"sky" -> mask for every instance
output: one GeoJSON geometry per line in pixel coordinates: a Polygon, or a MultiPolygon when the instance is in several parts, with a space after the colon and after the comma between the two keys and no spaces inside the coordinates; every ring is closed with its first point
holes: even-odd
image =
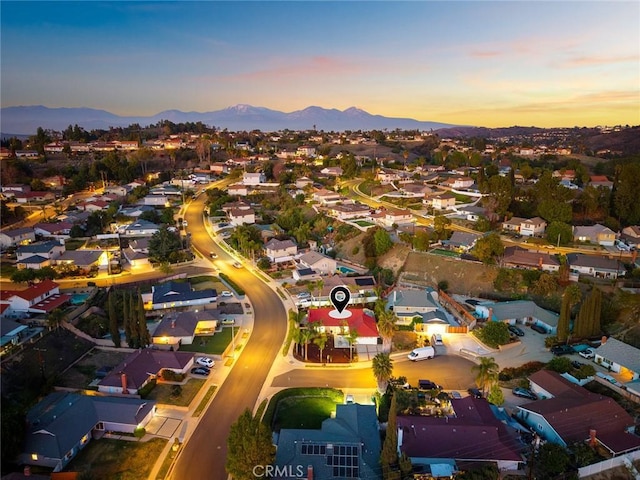
{"type": "Polygon", "coordinates": [[[447,123],[492,127],[521,126],[558,127],[640,124],[640,1],[398,1],[303,1],[93,2],[16,2],[1,0],[0,5],[0,98],[2,107],[25,105],[99,108],[119,115],[144,116],[171,109],[207,112],[243,103],[288,112],[316,106],[343,110],[355,106],[373,114],[447,123]]]}

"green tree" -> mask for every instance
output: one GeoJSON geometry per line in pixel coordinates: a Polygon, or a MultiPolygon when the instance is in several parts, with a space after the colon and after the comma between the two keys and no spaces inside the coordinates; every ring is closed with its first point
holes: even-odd
{"type": "Polygon", "coordinates": [[[478,239],[473,250],[474,255],[485,264],[495,263],[496,258],[504,253],[504,246],[502,243],[498,234],[494,232],[482,237],[478,239]]]}
{"type": "Polygon", "coordinates": [[[491,385],[487,399],[489,403],[498,406],[503,406],[505,399],[502,390],[498,384],[496,383],[491,385]]]}
{"type": "Polygon", "coordinates": [[[549,479],[556,478],[560,475],[565,473],[569,470],[570,462],[570,458],[568,453],[561,445],[548,442],[538,448],[535,465],[539,475],[537,478],[549,479]]]}
{"type": "Polygon", "coordinates": [[[640,223],[640,202],[637,201],[638,195],[638,186],[640,183],[640,166],[637,162],[623,165],[618,169],[615,180],[613,195],[614,216],[624,225],[634,225],[640,223]]]}
{"type": "Polygon", "coordinates": [[[313,340],[313,342],[319,349],[320,357],[320,361],[322,364],[323,360],[323,351],[328,341],[328,335],[325,333],[318,333],[313,340]]]}
{"type": "Polygon", "coordinates": [[[394,334],[397,328],[397,317],[393,312],[383,308],[380,312],[377,312],[377,325],[379,334],[383,342],[383,352],[390,353],[394,334]]]}
{"type": "Polygon", "coordinates": [[[151,344],[151,336],[147,326],[146,317],[144,309],[144,304],[139,288],[136,297],[136,314],[138,331],[139,347],[145,347],[151,344]]]}
{"type": "Polygon", "coordinates": [[[571,316],[572,308],[581,300],[581,291],[578,285],[573,284],[566,287],[563,297],[557,329],[558,342],[566,342],[568,339],[570,331],[571,316]]]}
{"type": "Polygon", "coordinates": [[[355,329],[350,329],[347,334],[345,338],[349,344],[350,350],[350,361],[354,360],[353,359],[353,346],[356,342],[359,336],[358,331],[355,329]]]}
{"type": "Polygon", "coordinates": [[[131,298],[130,291],[123,291],[122,312],[123,323],[125,335],[125,339],[128,346],[132,348],[133,334],[132,322],[130,316],[130,306],[131,298]]]}
{"type": "Polygon", "coordinates": [[[380,256],[384,254],[390,250],[393,246],[393,242],[388,232],[381,228],[375,231],[374,236],[375,251],[376,255],[374,256],[380,256]]]}
{"type": "Polygon", "coordinates": [[[560,244],[561,245],[566,245],[570,243],[573,239],[573,234],[571,225],[558,221],[554,221],[550,223],[545,232],[546,238],[548,242],[554,245],[560,244]]]}
{"type": "Polygon", "coordinates": [[[571,360],[567,357],[555,357],[549,361],[546,365],[546,369],[554,371],[558,373],[565,373],[571,370],[572,368],[571,360]]]}
{"type": "Polygon", "coordinates": [[[121,344],[121,339],[118,324],[118,318],[115,294],[115,292],[111,291],[108,296],[107,302],[107,306],[109,321],[109,329],[113,343],[116,348],[120,348],[121,344]]]}
{"type": "Polygon", "coordinates": [[[227,457],[225,466],[228,474],[235,480],[252,480],[256,478],[254,471],[255,465],[272,465],[275,459],[275,448],[273,444],[269,427],[261,422],[257,415],[253,416],[250,410],[246,409],[231,427],[227,441],[227,457]]]}
{"type": "Polygon", "coordinates": [[[480,357],[479,359],[480,363],[471,367],[472,371],[476,373],[475,382],[481,388],[484,395],[488,387],[490,388],[498,379],[499,366],[493,357],[480,357]]]}
{"type": "Polygon", "coordinates": [[[313,330],[310,328],[303,328],[300,332],[300,339],[304,346],[304,360],[307,361],[308,359],[308,345],[312,340],[315,334],[313,330]]]}
{"type": "Polygon", "coordinates": [[[447,217],[443,215],[435,215],[433,222],[435,235],[438,240],[443,240],[449,238],[449,227],[451,224],[451,220],[447,217]]]}
{"type": "Polygon", "coordinates": [[[472,330],[480,339],[483,342],[487,345],[493,348],[497,348],[500,345],[509,344],[510,336],[507,324],[499,321],[487,321],[483,328],[472,330]]]}
{"type": "Polygon", "coordinates": [[[393,373],[393,362],[388,353],[377,353],[372,360],[372,371],[378,385],[378,391],[382,393],[386,392],[388,383],[393,373]]]}
{"type": "Polygon", "coordinates": [[[601,327],[600,323],[602,308],[602,295],[600,290],[595,286],[586,297],[581,306],[575,321],[574,330],[574,334],[580,338],[584,338],[597,335],[601,333],[601,327]]]}
{"type": "Polygon", "coordinates": [[[58,330],[60,326],[65,318],[64,310],[57,308],[48,313],[47,318],[47,323],[50,329],[58,330]]]}
{"type": "Polygon", "coordinates": [[[171,231],[165,225],[159,229],[159,231],[153,234],[149,241],[149,255],[151,259],[157,262],[161,262],[166,261],[172,257],[171,254],[182,249],[182,243],[179,236],[175,233],[171,231]]]}
{"type": "Polygon", "coordinates": [[[30,268],[24,269],[19,269],[15,271],[11,274],[11,281],[15,283],[26,283],[31,282],[35,280],[37,276],[35,270],[30,268]]]}

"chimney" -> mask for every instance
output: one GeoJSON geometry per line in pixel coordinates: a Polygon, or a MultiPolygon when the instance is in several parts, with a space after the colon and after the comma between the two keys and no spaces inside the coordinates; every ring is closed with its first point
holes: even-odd
{"type": "Polygon", "coordinates": [[[606,336],[602,336],[601,340],[601,344],[603,345],[607,342],[607,338],[606,336]]]}
{"type": "Polygon", "coordinates": [[[597,431],[594,429],[590,429],[589,432],[589,445],[592,447],[596,447],[597,445],[596,435],[597,431]]]}
{"type": "Polygon", "coordinates": [[[26,477],[30,477],[31,475],[31,469],[29,465],[25,465],[23,471],[23,475],[26,477]]]}
{"type": "Polygon", "coordinates": [[[490,322],[493,318],[493,308],[489,308],[488,311],[488,319],[490,322]]]}
{"type": "Polygon", "coordinates": [[[127,378],[126,373],[121,373],[121,378],[122,392],[123,394],[127,394],[129,393],[127,389],[127,378]]]}
{"type": "Polygon", "coordinates": [[[539,260],[538,265],[540,269],[542,269],[543,263],[543,259],[541,255],[539,258],[539,260]]]}
{"type": "Polygon", "coordinates": [[[175,327],[175,319],[172,319],[171,322],[171,328],[174,329],[175,327]]]}
{"type": "Polygon", "coordinates": [[[307,480],[313,480],[314,476],[313,471],[313,467],[312,465],[308,465],[307,470],[307,480]]]}

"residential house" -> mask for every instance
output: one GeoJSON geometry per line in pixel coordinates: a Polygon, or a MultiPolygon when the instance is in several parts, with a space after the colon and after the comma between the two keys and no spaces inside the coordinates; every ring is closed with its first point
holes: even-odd
{"type": "Polygon", "coordinates": [[[557,170],[552,173],[552,178],[557,178],[561,180],[572,181],[576,178],[576,174],[575,170],[557,170]]]}
{"type": "Polygon", "coordinates": [[[410,325],[415,319],[420,323],[428,323],[427,333],[431,334],[436,333],[446,333],[448,325],[447,317],[444,314],[438,300],[438,293],[431,288],[422,289],[396,288],[386,297],[386,308],[394,313],[398,319],[398,325],[410,325]]]}
{"type": "Polygon", "coordinates": [[[33,226],[33,230],[37,236],[48,238],[61,239],[65,239],[69,238],[70,232],[73,226],[73,224],[69,222],[58,222],[56,223],[38,223],[33,226]]]}
{"type": "Polygon", "coordinates": [[[334,479],[376,479],[381,478],[379,461],[381,446],[376,410],[374,405],[354,404],[336,404],[335,418],[329,418],[323,421],[320,429],[281,429],[277,437],[277,446],[275,462],[275,480],[289,480],[300,478],[329,480],[334,479]]]}
{"type": "MultiPolygon", "coordinates": [[[[65,252],[65,246],[59,242],[54,240],[38,242],[32,244],[19,246],[16,251],[18,268],[28,268],[24,265],[30,264],[34,264],[32,257],[36,256],[51,261],[56,259],[65,252]]],[[[42,260],[37,263],[42,264],[42,260]]]]}
{"type": "Polygon", "coordinates": [[[220,313],[216,310],[195,310],[197,311],[171,312],[163,316],[161,321],[153,332],[152,342],[155,347],[167,349],[172,348],[177,351],[181,345],[188,345],[193,344],[196,335],[207,334],[212,334],[217,327],[220,317],[220,313]]]}
{"type": "Polygon", "coordinates": [[[292,260],[294,256],[298,253],[298,246],[291,239],[281,240],[272,237],[265,245],[265,254],[271,262],[275,262],[277,263],[292,260]]]}
{"type": "Polygon", "coordinates": [[[136,206],[125,207],[120,209],[117,215],[133,218],[137,218],[141,215],[146,212],[155,211],[154,207],[150,205],[134,205],[136,206]]]}
{"type": "Polygon", "coordinates": [[[231,185],[227,188],[227,191],[229,195],[238,196],[248,196],[249,192],[248,186],[243,183],[236,183],[231,185]]]}
{"type": "Polygon", "coordinates": [[[155,415],[156,405],[153,400],[128,397],[112,397],[96,395],[83,395],[76,393],[63,391],[51,393],[28,411],[26,418],[26,428],[23,452],[19,456],[19,463],[51,469],[55,472],[61,471],[88,444],[91,439],[107,432],[117,432],[131,435],[137,428],[146,426],[155,415]]]}
{"type": "Polygon", "coordinates": [[[78,208],[88,212],[93,212],[106,210],[111,204],[111,200],[96,199],[88,201],[78,204],[78,208]]]}
{"type": "Polygon", "coordinates": [[[519,233],[523,236],[540,236],[544,235],[546,229],[547,223],[545,220],[539,217],[535,217],[530,219],[525,220],[521,223],[519,233]]]}
{"type": "Polygon", "coordinates": [[[540,370],[530,376],[531,387],[534,392],[541,393],[545,398],[518,406],[517,416],[546,441],[567,447],[576,443],[588,441],[592,447],[600,446],[607,450],[611,456],[617,456],[640,449],[640,437],[633,433],[635,426],[633,418],[611,397],[593,393],[578,385],[572,383],[557,373],[550,370],[540,370]]]}
{"type": "Polygon", "coordinates": [[[29,327],[10,318],[5,318],[5,312],[9,309],[10,304],[0,302],[0,330],[1,334],[0,343],[0,351],[3,354],[9,349],[20,344],[26,336],[26,331],[29,327]]]}
{"type": "Polygon", "coordinates": [[[537,269],[549,272],[557,272],[560,267],[560,263],[556,256],[552,256],[545,252],[540,252],[523,249],[517,246],[513,246],[505,248],[502,263],[506,267],[518,268],[537,269]]]}
{"type": "Polygon", "coordinates": [[[457,464],[492,464],[497,466],[499,471],[507,474],[511,471],[517,471],[524,463],[526,453],[524,445],[519,441],[516,430],[496,417],[491,406],[485,399],[470,396],[460,399],[451,399],[451,405],[455,414],[444,417],[417,415],[397,415],[398,450],[409,457],[414,468],[421,467],[430,469],[430,478],[452,478],[458,469],[457,464]]]}
{"type": "Polygon", "coordinates": [[[348,308],[341,313],[343,314],[335,315],[338,312],[332,307],[322,307],[309,310],[308,315],[308,323],[316,325],[318,330],[322,333],[326,333],[333,336],[334,344],[335,348],[349,348],[349,343],[346,339],[350,331],[356,331],[358,336],[353,345],[377,345],[379,336],[374,313],[368,309],[352,308],[348,308]],[[347,311],[349,316],[344,315],[347,311]]]}
{"type": "Polygon", "coordinates": [[[36,240],[34,228],[28,227],[14,229],[1,231],[0,233],[0,247],[12,247],[27,244],[33,242],[36,240]]]}
{"type": "MultiPolygon", "coordinates": [[[[640,379],[640,349],[639,349],[612,337],[602,339],[604,340],[599,347],[595,349],[595,353],[594,362],[603,366],[609,369],[613,372],[621,374],[631,379],[632,381],[640,379]]],[[[635,390],[640,389],[640,385],[636,385],[635,390]]],[[[636,394],[640,395],[640,392],[636,394]]]]}
{"type": "Polygon", "coordinates": [[[528,220],[523,218],[517,217],[512,217],[511,219],[504,221],[501,225],[503,230],[510,232],[520,233],[521,226],[523,222],[528,220]]]}
{"type": "Polygon", "coordinates": [[[177,197],[181,196],[183,192],[178,186],[166,183],[162,183],[164,184],[157,185],[151,188],[149,192],[152,195],[167,197],[177,197]]]}
{"type": "Polygon", "coordinates": [[[32,314],[36,314],[47,313],[66,304],[72,297],[67,294],[61,294],[57,283],[47,279],[41,282],[34,284],[23,290],[4,290],[0,292],[0,302],[9,306],[4,308],[3,316],[7,318],[25,318],[32,314]]]}
{"type": "Polygon", "coordinates": [[[295,180],[295,185],[297,189],[301,189],[301,190],[308,186],[313,184],[313,180],[307,177],[302,177],[300,178],[295,180]]]}
{"type": "Polygon", "coordinates": [[[382,212],[381,213],[376,222],[385,227],[391,227],[394,225],[398,225],[411,223],[415,221],[413,214],[408,210],[393,209],[389,209],[382,212]]]}
{"type": "Polygon", "coordinates": [[[74,266],[86,272],[90,271],[94,268],[101,268],[105,269],[108,267],[109,255],[107,251],[101,250],[73,250],[71,251],[65,251],[56,261],[56,265],[65,265],[74,266]]]}
{"type": "Polygon", "coordinates": [[[468,232],[454,231],[451,237],[447,240],[442,242],[444,245],[448,245],[452,249],[465,252],[470,251],[475,245],[477,241],[481,236],[481,235],[468,232]]]}
{"type": "Polygon", "coordinates": [[[254,224],[256,220],[255,215],[255,211],[250,208],[248,209],[233,209],[228,212],[229,221],[232,226],[238,226],[248,224],[254,224]]]}
{"type": "Polygon", "coordinates": [[[180,283],[172,281],[167,282],[152,286],[150,303],[145,302],[145,308],[155,310],[204,305],[216,302],[217,298],[217,293],[215,289],[193,290],[189,282],[180,283]]]}
{"type": "Polygon", "coordinates": [[[383,184],[388,184],[400,180],[401,177],[397,171],[389,169],[379,168],[376,174],[376,180],[380,181],[382,185],[383,184]]]}
{"type": "Polygon", "coordinates": [[[249,210],[251,209],[251,205],[245,201],[241,200],[238,201],[230,202],[224,204],[221,208],[221,210],[227,214],[232,210],[238,209],[239,210],[249,210]]]}
{"type": "Polygon", "coordinates": [[[126,237],[151,237],[156,233],[160,231],[160,226],[152,222],[145,220],[138,219],[134,222],[119,229],[120,234],[126,237]]]}
{"type": "Polygon", "coordinates": [[[336,260],[332,258],[315,251],[309,251],[301,256],[298,260],[301,266],[308,268],[323,275],[330,275],[336,273],[337,264],[336,260]]]}
{"type": "Polygon", "coordinates": [[[342,175],[343,171],[341,167],[326,167],[320,170],[321,174],[329,176],[338,177],[342,175]]]}
{"type": "Polygon", "coordinates": [[[596,188],[603,187],[611,190],[613,187],[613,182],[603,175],[591,175],[590,178],[589,185],[596,188]]]}
{"type": "Polygon", "coordinates": [[[21,204],[36,203],[52,202],[55,201],[55,193],[50,191],[44,191],[40,192],[32,191],[25,192],[13,192],[12,195],[15,201],[16,202],[21,204]]]}
{"type": "Polygon", "coordinates": [[[316,156],[316,147],[308,145],[303,145],[298,147],[297,146],[296,155],[297,156],[309,157],[311,158],[316,156]]]}
{"type": "Polygon", "coordinates": [[[370,208],[366,205],[358,203],[351,204],[347,204],[335,205],[330,208],[330,214],[334,217],[342,221],[365,217],[370,214],[370,208]]]}
{"type": "Polygon", "coordinates": [[[115,185],[113,186],[109,186],[104,189],[104,193],[107,194],[112,194],[118,197],[124,197],[130,193],[131,190],[132,189],[126,186],[115,185]]]}
{"type": "Polygon", "coordinates": [[[456,196],[452,193],[448,191],[431,197],[427,199],[431,204],[432,207],[436,210],[446,210],[455,206],[456,200],[456,196]]]}
{"type": "Polygon", "coordinates": [[[259,172],[255,173],[245,172],[243,175],[242,183],[247,186],[256,186],[266,182],[266,177],[263,172],[259,172]]]}
{"type": "Polygon", "coordinates": [[[517,301],[497,302],[485,302],[481,303],[476,306],[476,317],[494,321],[504,322],[512,325],[521,324],[527,325],[536,324],[546,329],[548,333],[555,334],[557,329],[559,315],[555,313],[538,306],[535,302],[527,300],[515,300],[517,301]]]}
{"type": "Polygon", "coordinates": [[[210,170],[215,173],[218,174],[228,174],[231,170],[230,166],[225,163],[221,162],[218,162],[210,164],[210,170]]]}
{"type": "Polygon", "coordinates": [[[161,195],[149,194],[142,198],[142,204],[146,206],[159,207],[165,208],[171,205],[171,198],[165,195],[161,195]]]}
{"type": "Polygon", "coordinates": [[[161,370],[170,370],[178,374],[186,374],[194,363],[194,354],[190,352],[169,351],[149,348],[135,350],[121,363],[110,371],[98,384],[98,391],[105,394],[116,395],[137,395],[144,386],[161,374],[161,370]]]}
{"type": "Polygon", "coordinates": [[[474,222],[478,221],[481,217],[486,217],[487,212],[486,208],[475,205],[469,205],[465,206],[456,207],[456,211],[461,215],[465,216],[466,220],[474,222]]]}
{"type": "Polygon", "coordinates": [[[591,226],[573,226],[573,237],[574,241],[587,242],[607,246],[613,246],[617,235],[609,228],[600,224],[598,224],[591,226]]]}
{"type": "Polygon", "coordinates": [[[461,176],[459,177],[454,177],[446,179],[443,183],[443,185],[454,189],[466,189],[470,187],[474,184],[474,180],[467,176],[461,176]]]}
{"type": "Polygon", "coordinates": [[[577,253],[572,253],[567,255],[567,259],[571,272],[590,276],[598,278],[615,279],[619,276],[624,275],[626,271],[623,265],[618,259],[610,258],[594,255],[589,255],[577,253]]]}
{"type": "Polygon", "coordinates": [[[322,205],[334,205],[341,202],[343,200],[342,196],[338,193],[325,189],[320,189],[313,193],[312,198],[313,200],[318,202],[322,205]]]}
{"type": "Polygon", "coordinates": [[[620,239],[624,241],[628,245],[631,247],[635,247],[637,248],[640,244],[640,228],[639,224],[634,226],[630,226],[623,228],[621,232],[620,239]]]}
{"type": "Polygon", "coordinates": [[[150,260],[148,250],[146,247],[146,251],[141,251],[131,246],[131,243],[127,248],[123,249],[123,254],[125,258],[132,268],[139,268],[150,265],[150,260]]]}
{"type": "Polygon", "coordinates": [[[423,183],[408,182],[406,183],[401,183],[399,188],[400,192],[413,197],[422,197],[433,192],[433,189],[423,183]]]}

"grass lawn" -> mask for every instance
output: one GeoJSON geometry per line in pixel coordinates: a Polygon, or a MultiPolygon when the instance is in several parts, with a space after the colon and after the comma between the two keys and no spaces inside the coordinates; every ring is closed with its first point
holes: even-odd
{"type": "Polygon", "coordinates": [[[232,330],[238,331],[230,327],[223,327],[221,332],[217,332],[212,336],[196,336],[193,343],[189,345],[183,345],[180,347],[180,351],[196,352],[206,354],[222,354],[232,340],[232,330]]]}
{"type": "Polygon", "coordinates": [[[278,431],[283,428],[304,429],[320,429],[322,422],[326,419],[331,417],[331,413],[335,411],[336,407],[336,399],[329,397],[291,397],[279,401],[273,427],[274,431],[278,431]]]}
{"type": "Polygon", "coordinates": [[[11,276],[17,269],[15,266],[7,263],[0,263],[0,275],[3,277],[10,278],[11,276]]]}
{"type": "Polygon", "coordinates": [[[206,380],[191,378],[187,383],[181,386],[181,394],[177,397],[172,396],[173,389],[173,385],[167,384],[156,384],[156,385],[146,398],[157,402],[161,404],[170,404],[180,406],[188,406],[200,390],[204,384],[206,380]]]}
{"type": "Polygon", "coordinates": [[[68,250],[76,250],[81,247],[86,243],[86,239],[67,239],[65,242],[65,249],[68,250]]]}
{"type": "Polygon", "coordinates": [[[66,468],[67,471],[90,472],[90,477],[94,480],[137,480],[147,478],[157,459],[168,441],[161,439],[155,438],[147,442],[104,439],[91,441],[66,468]]]}
{"type": "Polygon", "coordinates": [[[353,222],[359,226],[364,227],[373,226],[374,224],[374,223],[362,220],[357,220],[353,222]]]}
{"type": "Polygon", "coordinates": [[[466,203],[470,203],[472,201],[471,197],[466,195],[455,193],[454,192],[455,199],[456,197],[456,202],[466,203]]]}
{"type": "Polygon", "coordinates": [[[430,253],[443,256],[452,257],[459,257],[459,254],[455,252],[447,250],[439,249],[435,249],[428,252],[430,253]]]}

